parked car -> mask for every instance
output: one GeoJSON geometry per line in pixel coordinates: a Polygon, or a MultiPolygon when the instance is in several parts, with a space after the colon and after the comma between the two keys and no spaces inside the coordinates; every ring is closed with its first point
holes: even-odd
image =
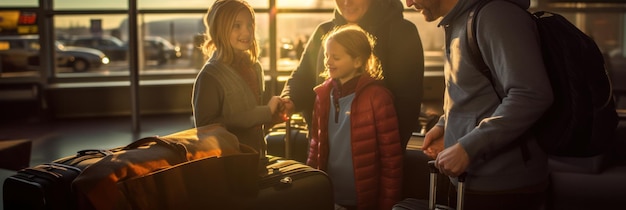
{"type": "Polygon", "coordinates": [[[145,37],[143,44],[144,53],[148,60],[157,60],[159,65],[161,65],[173,60],[180,58],[182,54],[180,47],[172,45],[169,41],[160,37],[145,37]]]}
{"type": "MultiPolygon", "coordinates": [[[[38,35],[26,35],[24,36],[4,36],[0,37],[0,54],[2,65],[2,71],[8,72],[13,71],[20,71],[31,70],[33,66],[39,66],[39,55],[40,44],[38,35]]],[[[56,56],[55,60],[58,67],[69,67],[75,72],[82,72],[98,68],[109,63],[109,58],[101,51],[94,49],[79,47],[67,47],[56,40],[54,45],[56,52],[56,56]]]]}
{"type": "MultiPolygon", "coordinates": [[[[101,50],[114,61],[122,61],[128,59],[128,45],[116,37],[104,35],[102,36],[94,36],[88,35],[86,36],[77,36],[70,39],[67,45],[76,46],[87,47],[101,50]]],[[[174,59],[180,58],[182,54],[181,53],[180,48],[174,46],[168,41],[160,37],[145,37],[143,44],[143,51],[146,60],[156,60],[160,66],[174,59]]]]}
{"type": "Polygon", "coordinates": [[[77,36],[70,39],[66,41],[66,45],[71,46],[76,46],[97,49],[103,52],[113,61],[121,61],[126,60],[128,52],[128,48],[126,44],[118,38],[111,36],[96,36],[87,35],[83,36],[77,36]]]}

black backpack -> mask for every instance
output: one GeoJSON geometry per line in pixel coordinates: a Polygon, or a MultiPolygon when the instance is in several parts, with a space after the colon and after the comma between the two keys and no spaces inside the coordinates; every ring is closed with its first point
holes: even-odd
{"type": "MultiPolygon", "coordinates": [[[[612,88],[602,53],[592,39],[562,16],[553,12],[538,11],[530,14],[536,23],[540,37],[543,59],[553,91],[554,101],[552,105],[536,123],[531,131],[538,139],[539,144],[549,155],[575,157],[588,157],[602,154],[614,144],[614,133],[619,120],[615,107],[612,88]]],[[[490,81],[495,90],[490,71],[483,59],[475,35],[476,22],[475,18],[479,11],[490,0],[486,0],[478,3],[470,13],[467,26],[468,44],[472,54],[473,61],[490,81]]]]}

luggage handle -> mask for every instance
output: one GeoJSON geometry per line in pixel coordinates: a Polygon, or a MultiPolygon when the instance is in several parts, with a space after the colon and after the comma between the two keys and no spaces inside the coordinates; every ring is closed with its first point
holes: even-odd
{"type": "Polygon", "coordinates": [[[112,152],[108,150],[98,149],[84,149],[86,150],[82,150],[78,151],[76,157],[82,157],[82,156],[98,154],[104,156],[108,156],[106,155],[114,154],[112,152]]]}
{"type": "Polygon", "coordinates": [[[292,148],[292,143],[291,120],[291,116],[287,116],[286,118],[285,125],[285,135],[284,139],[285,143],[285,157],[289,159],[293,159],[291,148],[292,148]]]}
{"type": "Polygon", "coordinates": [[[154,136],[150,137],[145,137],[135,141],[129,144],[121,150],[129,150],[136,149],[142,146],[146,146],[152,143],[155,143],[156,145],[160,145],[170,149],[182,156],[182,160],[185,161],[189,161],[187,148],[182,144],[178,142],[167,141],[167,140],[160,138],[157,136],[154,136]]]}
{"type": "MultiPolygon", "coordinates": [[[[435,160],[429,160],[428,164],[430,172],[429,203],[429,210],[436,210],[436,190],[437,176],[439,173],[439,169],[435,165],[435,160]]],[[[457,177],[458,181],[457,188],[457,206],[456,210],[462,210],[463,207],[465,184],[467,173],[466,171],[457,177]]]]}

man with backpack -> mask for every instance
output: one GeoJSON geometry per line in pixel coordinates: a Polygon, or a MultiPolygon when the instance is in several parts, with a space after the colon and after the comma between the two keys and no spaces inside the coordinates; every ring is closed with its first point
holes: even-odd
{"type": "MultiPolygon", "coordinates": [[[[440,19],[439,26],[445,30],[445,76],[444,113],[436,126],[426,133],[423,147],[424,153],[435,159],[440,172],[450,177],[452,182],[456,184],[456,177],[466,171],[464,209],[540,209],[544,202],[548,185],[547,155],[538,144],[534,135],[527,132],[552,104],[553,98],[552,90],[543,61],[537,26],[526,10],[530,4],[529,0],[494,0],[485,5],[476,16],[476,39],[484,61],[491,73],[491,77],[484,76],[472,58],[472,53],[468,44],[467,21],[469,16],[474,15],[472,8],[482,0],[406,0],[407,6],[412,7],[424,15],[425,19],[430,22],[440,19]]],[[[448,206],[456,206],[453,202],[448,206]]]]}

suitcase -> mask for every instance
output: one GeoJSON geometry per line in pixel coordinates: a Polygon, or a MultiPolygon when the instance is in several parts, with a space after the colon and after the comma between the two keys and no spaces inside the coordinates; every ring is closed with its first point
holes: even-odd
{"type": "Polygon", "coordinates": [[[280,157],[283,157],[305,163],[308,157],[309,141],[307,137],[308,135],[308,131],[302,118],[295,114],[283,123],[279,124],[271,128],[265,138],[267,150],[267,154],[280,157]],[[286,133],[290,133],[292,135],[286,135],[286,133]]]}
{"type": "Polygon", "coordinates": [[[67,165],[56,163],[46,163],[20,170],[15,174],[5,179],[3,187],[3,201],[5,210],[17,210],[25,209],[36,210],[40,209],[57,210],[66,210],[75,208],[71,188],[71,182],[78,176],[81,171],[79,168],[67,165]]]}
{"type": "Polygon", "coordinates": [[[294,209],[311,210],[333,210],[334,206],[331,183],[329,177],[323,172],[296,161],[274,156],[267,156],[267,164],[264,171],[259,172],[258,168],[259,159],[258,154],[245,157],[234,156],[197,160],[184,163],[143,176],[134,178],[118,183],[118,187],[134,210],[200,209],[266,210],[290,210],[294,209]],[[255,177],[251,183],[248,175],[255,177]],[[241,162],[243,157],[245,163],[241,162]],[[218,169],[222,173],[217,173],[218,169]]]}
{"type": "MultiPolygon", "coordinates": [[[[412,198],[408,198],[401,201],[396,204],[392,207],[392,210],[454,210],[454,208],[440,204],[436,204],[437,198],[436,199],[437,191],[437,177],[439,173],[438,169],[434,166],[434,159],[428,162],[430,173],[429,199],[425,200],[412,198]]],[[[456,210],[463,210],[464,191],[464,187],[466,174],[464,173],[458,177],[457,193],[457,206],[456,210]]]]}
{"type": "Polygon", "coordinates": [[[48,163],[41,164],[37,166],[23,169],[19,171],[15,174],[5,179],[3,187],[3,201],[5,210],[18,209],[76,209],[74,195],[71,186],[72,181],[86,168],[104,157],[119,149],[112,150],[81,150],[75,155],[64,157],[48,163]]]}
{"type": "Polygon", "coordinates": [[[262,176],[258,183],[259,191],[257,195],[250,202],[252,209],[265,210],[289,210],[293,209],[306,210],[334,210],[334,199],[331,181],[327,174],[320,170],[313,168],[295,160],[270,158],[270,162],[267,166],[267,174],[262,176]]]}
{"type": "Polygon", "coordinates": [[[242,153],[218,157],[210,157],[189,161],[143,175],[125,180],[117,183],[117,187],[126,201],[133,210],[158,210],[181,209],[243,209],[243,204],[240,200],[245,197],[254,197],[258,189],[256,185],[259,178],[259,154],[252,148],[242,144],[242,153]]]}

